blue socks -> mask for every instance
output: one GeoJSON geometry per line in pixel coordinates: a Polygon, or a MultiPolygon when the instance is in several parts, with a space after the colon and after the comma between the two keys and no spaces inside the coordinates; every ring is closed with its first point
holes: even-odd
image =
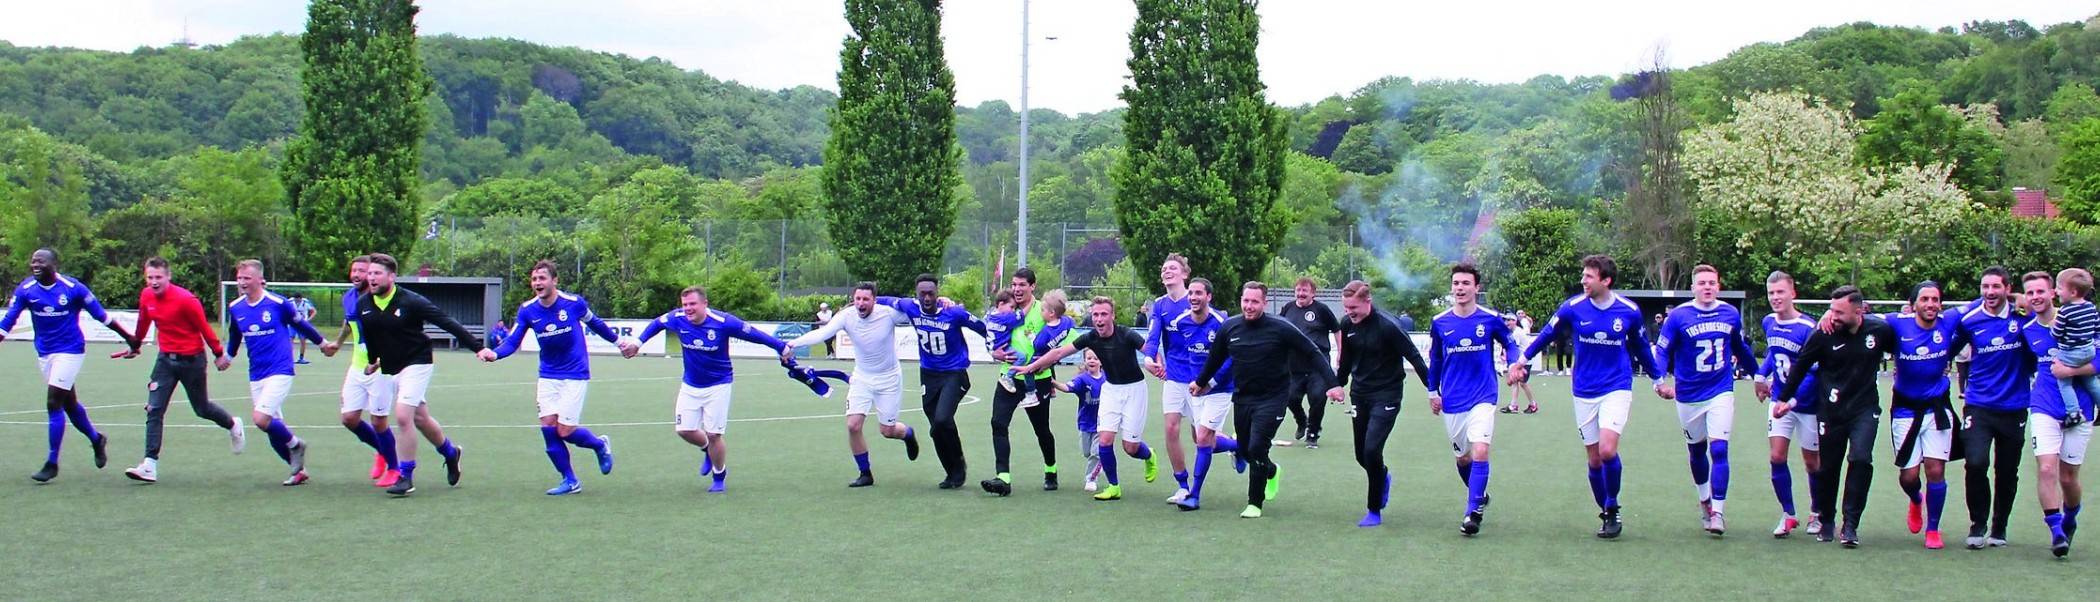
{"type": "Polygon", "coordinates": [[[2043,518],[2050,531],[2052,538],[2060,539],[2064,537],[2063,525],[2065,521],[2065,517],[2059,510],[2053,509],[2045,509],[2043,518]]]}
{"type": "Polygon", "coordinates": [[[1214,453],[1235,453],[1239,451],[1240,447],[1236,440],[1230,437],[1220,435],[1216,437],[1214,448],[1214,453]]]}
{"type": "Polygon", "coordinates": [[[1726,501],[1730,478],[1730,471],[1728,457],[1728,440],[1719,440],[1709,443],[1709,451],[1711,458],[1711,476],[1710,483],[1713,501],[1726,501]]]}
{"type": "Polygon", "coordinates": [[[63,411],[75,429],[87,437],[92,441],[99,440],[101,436],[89,418],[86,407],[76,402],[67,404],[63,411]]]}
{"type": "Polygon", "coordinates": [[[870,466],[868,452],[855,453],[853,457],[859,471],[864,474],[870,473],[870,466]]]}
{"type": "Polygon", "coordinates": [[[1604,474],[1604,469],[1600,466],[1588,467],[1587,477],[1593,494],[1594,501],[1600,509],[1606,507],[1606,498],[1604,474]]]}
{"type": "MultiPolygon", "coordinates": [[[[1490,475],[1490,463],[1486,461],[1475,461],[1470,464],[1470,473],[1468,483],[1469,499],[1467,509],[1468,514],[1478,511],[1481,501],[1485,497],[1490,475]]],[[[1388,489],[1390,485],[1390,477],[1388,477],[1388,489]]]]}
{"type": "Polygon", "coordinates": [[[404,460],[399,462],[399,470],[402,478],[407,479],[412,479],[416,466],[416,460],[404,460]]]}
{"type": "Polygon", "coordinates": [[[1786,462],[1770,463],[1771,471],[1771,478],[1776,496],[1785,514],[1792,516],[1796,515],[1796,510],[1790,468],[1786,462]]]}
{"type": "Polygon", "coordinates": [[[1705,493],[1705,486],[1708,485],[1712,469],[1709,457],[1708,442],[1702,441],[1697,443],[1687,444],[1689,464],[1692,475],[1694,485],[1700,487],[1702,494],[1705,493]]]}
{"type": "Polygon", "coordinates": [[[1926,489],[1927,521],[1927,531],[1937,531],[1946,500],[1948,485],[1944,482],[1927,483],[1926,489]]]}
{"type": "Polygon", "coordinates": [[[1111,486],[1119,485],[1115,453],[1112,445],[1099,445],[1097,451],[1102,471],[1111,486]]]}
{"type": "Polygon", "coordinates": [[[380,451],[376,432],[370,424],[360,420],[355,423],[355,426],[347,427],[347,429],[363,443],[374,448],[375,452],[380,451]]]}
{"type": "Polygon", "coordinates": [[[2063,511],[2064,517],[2064,524],[2068,525],[2075,529],[2078,515],[2083,504],[2066,506],[2063,511]]]}
{"type": "Polygon", "coordinates": [[[47,463],[54,463],[58,461],[65,431],[66,423],[65,413],[61,410],[47,410],[47,426],[48,448],[47,463]]]}
{"type": "Polygon", "coordinates": [[[1621,490],[1623,471],[1622,460],[1618,455],[1603,461],[1605,488],[1605,507],[1618,507],[1618,495],[1621,490]]]}
{"type": "Polygon", "coordinates": [[[443,456],[447,458],[452,458],[458,456],[458,448],[447,438],[439,443],[436,450],[443,456]]]}
{"type": "Polygon", "coordinates": [[[401,466],[398,456],[396,437],[394,431],[390,428],[378,431],[375,437],[376,443],[375,447],[389,469],[400,470],[401,466]]]}
{"type": "Polygon", "coordinates": [[[545,445],[545,451],[555,469],[564,480],[574,480],[575,476],[572,466],[572,458],[564,439],[559,435],[557,427],[549,426],[540,427],[545,445]]]}
{"type": "MultiPolygon", "coordinates": [[[[1177,482],[1178,486],[1182,489],[1190,489],[1190,472],[1185,471],[1176,471],[1173,475],[1177,482]]],[[[1201,449],[1204,449],[1199,447],[1199,454],[1201,449]]]]}
{"type": "Polygon", "coordinates": [[[1141,460],[1146,460],[1152,457],[1151,449],[1145,443],[1139,442],[1137,451],[1131,454],[1131,457],[1141,460]]]}
{"type": "Polygon", "coordinates": [[[263,429],[267,434],[272,449],[286,462],[290,463],[290,450],[295,439],[289,427],[285,425],[281,419],[273,418],[263,429]]]}
{"type": "MultiPolygon", "coordinates": [[[[1191,497],[1199,497],[1203,485],[1211,466],[1211,458],[1214,452],[1214,447],[1198,446],[1197,451],[1192,482],[1194,484],[1189,488],[1191,497]]],[[[1177,472],[1177,478],[1182,476],[1177,472]]]]}
{"type": "MultiPolygon", "coordinates": [[[[581,448],[597,451],[603,448],[604,441],[592,433],[586,428],[578,427],[562,440],[581,448]]],[[[557,427],[542,427],[545,429],[557,427]]]]}

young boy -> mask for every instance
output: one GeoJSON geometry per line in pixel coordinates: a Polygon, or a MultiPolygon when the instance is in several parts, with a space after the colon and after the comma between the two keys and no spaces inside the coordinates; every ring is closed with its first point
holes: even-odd
{"type": "MultiPolygon", "coordinates": [[[[2090,300],[2093,289],[2093,276],[2081,268],[2069,268],[2058,273],[2056,294],[2061,303],[2052,332],[2057,343],[2054,356],[2056,362],[2074,370],[2093,362],[2095,355],[2095,335],[2100,332],[2100,312],[2090,300]]],[[[2058,385],[2063,399],[2076,399],[2074,387],[2086,389],[2093,397],[2100,397],[2100,379],[2087,375],[2059,381],[2058,385]]],[[[2076,404],[2069,404],[2061,426],[2068,429],[2084,423],[2086,418],[2076,404]]]]}
{"type": "Polygon", "coordinates": [[[1054,383],[1059,391],[1073,393],[1079,400],[1076,423],[1081,435],[1080,440],[1083,455],[1087,460],[1085,490],[1090,493],[1098,490],[1097,477],[1100,467],[1100,461],[1097,448],[1092,437],[1097,431],[1101,391],[1106,381],[1098,358],[1091,349],[1084,354],[1084,371],[1066,383],[1054,383]]]}
{"type": "MultiPolygon", "coordinates": [[[[1010,290],[1001,289],[994,296],[992,311],[987,314],[984,319],[986,330],[990,334],[988,345],[992,351],[1011,351],[1011,340],[1015,330],[1024,320],[1022,315],[1013,308],[1014,299],[1010,290]]],[[[1001,388],[1013,391],[1022,384],[1014,381],[1010,373],[1001,372],[998,383],[1001,388]]]]}

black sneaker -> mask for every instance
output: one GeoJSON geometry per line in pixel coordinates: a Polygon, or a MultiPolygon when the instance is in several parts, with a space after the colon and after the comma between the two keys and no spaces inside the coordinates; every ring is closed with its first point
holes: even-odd
{"type": "Polygon", "coordinates": [[[107,435],[98,433],[99,437],[91,444],[93,450],[94,464],[96,468],[101,469],[105,467],[108,459],[106,448],[107,448],[108,439],[107,435]]]}
{"type": "Polygon", "coordinates": [[[1830,528],[1833,522],[1819,517],[1811,520],[1811,527],[1820,526],[1820,528],[1810,529],[1816,542],[1823,543],[1831,543],[1834,539],[1834,529],[1830,528]]]}
{"type": "Polygon", "coordinates": [[[1294,440],[1306,440],[1308,436],[1308,429],[1304,426],[1300,425],[1296,430],[1294,440]]]}
{"type": "Polygon", "coordinates": [[[1470,536],[1476,535],[1480,530],[1481,525],[1484,520],[1484,516],[1482,512],[1476,511],[1466,515],[1460,526],[1460,531],[1463,535],[1470,536]]]}
{"type": "Polygon", "coordinates": [[[463,448],[455,445],[453,454],[444,458],[444,462],[448,486],[457,486],[461,476],[460,464],[461,456],[463,456],[463,448]]]}
{"type": "Polygon", "coordinates": [[[415,492],[416,490],[411,477],[405,476],[401,476],[394,485],[386,490],[387,494],[398,497],[405,497],[415,492]]]}
{"type": "Polygon", "coordinates": [[[57,462],[46,462],[39,471],[33,474],[30,478],[39,483],[47,482],[55,478],[59,472],[59,468],[57,462]]]}
{"type": "Polygon", "coordinates": [[[1986,525],[1976,524],[1971,526],[1967,537],[1965,541],[1965,548],[1972,550],[1981,550],[1985,548],[1987,543],[1986,536],[1987,530],[1986,525]]]}
{"type": "Polygon", "coordinates": [[[2061,423],[2063,429],[2068,430],[2076,427],[2087,422],[2081,411],[2074,409],[2066,415],[2065,419],[2061,423]]]}
{"type": "Polygon", "coordinates": [[[1623,525],[1620,519],[1620,507],[1614,506],[1608,508],[1598,515],[1602,523],[1596,533],[1597,537],[1605,539],[1614,539],[1620,536],[1623,529],[1623,525]]]}
{"type": "Polygon", "coordinates": [[[1050,472],[1046,472],[1044,477],[1043,488],[1044,491],[1055,491],[1059,489],[1058,473],[1050,472]]]}
{"type": "Polygon", "coordinates": [[[1482,513],[1487,508],[1488,508],[1491,502],[1491,496],[1483,493],[1478,508],[1482,513]]]}
{"type": "Polygon", "coordinates": [[[908,460],[915,461],[919,456],[919,451],[920,447],[915,433],[909,433],[903,439],[906,448],[908,460]]]}
{"type": "Polygon", "coordinates": [[[960,488],[963,482],[960,478],[950,477],[945,479],[938,484],[938,488],[944,490],[950,490],[960,488]]]}
{"type": "Polygon", "coordinates": [[[2056,558],[2063,558],[2067,556],[2070,548],[2070,543],[2067,537],[2058,536],[2052,537],[2051,552],[2056,558]]]}
{"type": "Polygon", "coordinates": [[[863,472],[853,481],[849,483],[848,488],[857,488],[871,486],[875,483],[871,473],[867,472],[863,472]]]}
{"type": "Polygon", "coordinates": [[[982,480],[980,486],[985,492],[997,495],[1001,497],[1005,497],[1011,495],[1011,485],[1005,481],[997,478],[982,480]]]}
{"type": "Polygon", "coordinates": [[[1317,432],[1308,432],[1304,438],[1306,441],[1306,449],[1318,449],[1320,434],[1317,432]]]}
{"type": "Polygon", "coordinates": [[[1842,527],[1838,538],[1841,546],[1850,549],[1859,547],[1860,542],[1855,525],[1847,524],[1842,527]]]}
{"type": "Polygon", "coordinates": [[[2063,524],[2063,530],[2067,542],[2074,540],[2077,529],[2077,524],[2075,521],[2067,520],[2063,524]]]}

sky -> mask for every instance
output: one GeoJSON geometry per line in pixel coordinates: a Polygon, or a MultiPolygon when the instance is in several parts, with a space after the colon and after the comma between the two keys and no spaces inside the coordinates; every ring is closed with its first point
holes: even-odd
{"type": "MultiPolygon", "coordinates": [[[[1272,103],[1298,105],[1349,92],[1383,76],[1517,83],[1542,74],[1571,76],[1617,74],[1643,67],[1658,47],[1666,48],[1672,66],[1687,67],[1712,61],[1743,45],[1792,39],[1812,28],[1861,21],[1932,29],[1977,20],[2024,20],[2037,27],[2089,18],[2100,8],[2069,0],[2000,0],[1993,2],[1930,0],[1773,0],[1719,4],[1673,0],[1540,1],[1270,0],[1259,4],[1263,27],[1259,59],[1272,103]]],[[[421,0],[421,32],[507,38],[642,57],[655,57],[720,78],[770,90],[808,84],[834,90],[840,42],[849,33],[838,0],[421,0]]],[[[242,36],[303,30],[305,3],[292,0],[0,0],[0,39],[19,46],[61,46],[119,51],[189,39],[198,44],[225,44],[242,36]]],[[[1128,31],[1136,12],[1130,0],[1036,0],[1030,4],[1029,106],[1076,113],[1116,109],[1127,75],[1128,31]]],[[[969,107],[988,100],[1020,101],[1022,0],[952,0],[946,3],[943,28],[948,59],[956,76],[958,102],[969,107]]]]}

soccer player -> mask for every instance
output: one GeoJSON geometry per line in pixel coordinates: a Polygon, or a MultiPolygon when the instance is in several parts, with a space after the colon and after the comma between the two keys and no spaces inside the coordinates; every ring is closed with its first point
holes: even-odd
{"type": "MultiPolygon", "coordinates": [[[[378,382],[380,377],[365,371],[370,362],[366,347],[362,343],[357,317],[357,308],[362,295],[368,294],[366,275],[370,262],[370,255],[360,255],[351,260],[349,268],[350,287],[342,297],[344,323],[336,339],[323,345],[324,353],[339,349],[346,345],[351,349],[351,361],[341,389],[340,419],[343,426],[362,442],[376,450],[370,476],[375,487],[391,488],[399,479],[395,437],[388,424],[394,400],[385,396],[378,382]]],[[[419,419],[416,424],[428,434],[437,428],[433,420],[426,429],[419,419]]]]}
{"type": "Polygon", "coordinates": [[[1725,505],[1730,477],[1728,447],[1734,416],[1734,376],[1740,367],[1757,364],[1743,332],[1741,315],[1735,307],[1717,299],[1720,288],[1718,270],[1702,263],[1693,269],[1692,288],[1695,298],[1670,310],[1656,342],[1662,353],[1662,379],[1656,385],[1663,399],[1675,399],[1687,446],[1692,479],[1699,496],[1703,528],[1717,537],[1725,533],[1725,505]]]}
{"type": "Polygon", "coordinates": [[[873,282],[861,282],[853,289],[851,310],[839,313],[828,323],[787,343],[781,350],[781,361],[791,361],[794,349],[813,345],[843,333],[850,338],[855,350],[855,367],[850,378],[846,415],[849,446],[860,474],[848,487],[866,487],[874,484],[863,426],[870,411],[876,413],[879,430],[884,437],[903,440],[909,460],[916,460],[920,448],[914,430],[897,419],[901,408],[901,369],[895,350],[895,326],[900,320],[900,314],[893,308],[876,303],[875,286],[873,282]]]}
{"type": "Polygon", "coordinates": [[[1819,542],[1831,542],[1834,530],[1843,547],[1854,548],[1860,544],[1857,532],[1873,478],[1872,452],[1881,406],[1875,378],[1882,359],[1897,350],[1895,331],[1881,318],[1867,315],[1863,293],[1849,284],[1831,292],[1832,305],[1821,322],[1832,325],[1831,333],[1819,329],[1810,335],[1782,380],[1777,399],[1795,399],[1804,392],[1803,385],[1811,370],[1827,393],[1817,409],[1820,444],[1831,461],[1822,463],[1820,470],[1812,474],[1819,495],[1812,495],[1813,508],[1824,527],[1816,536],[1819,542]],[[1839,477],[1843,470],[1842,523],[1835,514],[1835,506],[1840,498],[1839,477]]]}
{"type": "MultiPolygon", "coordinates": [[[[877,302],[891,307],[911,321],[917,335],[922,393],[922,408],[929,424],[932,442],[945,474],[939,489],[959,489],[966,481],[966,460],[954,417],[962,398],[971,387],[967,371],[970,365],[969,346],[964,331],[976,331],[981,337],[987,334],[984,322],[959,305],[942,306],[939,302],[939,279],[930,273],[917,275],[914,285],[915,298],[878,297],[877,302]]],[[[1010,474],[1004,478],[1010,484],[1010,474]]]]}
{"type": "Polygon", "coordinates": [[[84,406],[79,403],[76,387],[77,375],[85,357],[85,337],[79,326],[78,315],[83,311],[118,334],[134,353],[139,347],[139,340],[108,315],[92,292],[83,283],[59,273],[59,256],[53,249],[41,248],[33,252],[29,261],[31,275],[13,290],[4,317],[0,317],[0,341],[4,341],[23,312],[29,313],[39,368],[45,383],[48,448],[46,463],[31,478],[39,483],[48,482],[58,475],[60,451],[68,421],[90,442],[96,468],[105,467],[107,460],[107,438],[94,427],[84,406]]]}
{"type": "MultiPolygon", "coordinates": [[[[1500,343],[1505,364],[1513,365],[1523,360],[1505,319],[1478,305],[1480,273],[1474,264],[1462,262],[1452,266],[1450,273],[1451,307],[1431,320],[1429,370],[1422,372],[1433,413],[1442,414],[1460,480],[1467,485],[1468,499],[1460,533],[1467,535],[1478,534],[1489,499],[1486,490],[1490,475],[1490,454],[1495,418],[1493,410],[1498,392],[1495,345],[1500,343]]],[[[1345,332],[1344,351],[1351,345],[1345,332]]],[[[1359,392],[1358,403],[1364,403],[1359,392]]]]}
{"type": "MultiPolygon", "coordinates": [[[[996,460],[1006,456],[1004,439],[1011,421],[1013,408],[1025,411],[1038,442],[1039,450],[1044,459],[1044,490],[1057,490],[1054,432],[1050,422],[1049,402],[1055,395],[1053,370],[1034,372],[1010,371],[1001,380],[1017,384],[1013,391],[1003,386],[993,391],[993,412],[992,427],[996,460]]],[[[1001,351],[994,344],[993,359],[1013,365],[1025,365],[1042,352],[1065,341],[1072,326],[1071,320],[1064,318],[1062,306],[1054,313],[1060,320],[1052,324],[1044,305],[1035,296],[1036,276],[1031,268],[1019,268],[1011,278],[1008,291],[1020,323],[1008,332],[1009,348],[1001,351]]],[[[988,481],[980,484],[992,486],[986,490],[993,492],[1002,485],[988,481]]]]}
{"type": "Polygon", "coordinates": [[[615,458],[609,437],[597,436],[581,424],[580,417],[587,398],[590,370],[586,330],[617,346],[624,356],[635,343],[624,341],[592,311],[584,298],[560,290],[556,263],[542,259],[529,270],[529,282],[535,296],[519,306],[511,330],[487,361],[511,357],[521,346],[527,333],[537,338],[540,347],[537,392],[538,417],[546,453],[562,480],[545,494],[556,497],[580,492],[582,488],[573,470],[569,445],[593,451],[602,475],[613,471],[615,458]]]}
{"type": "Polygon", "coordinates": [[[1124,452],[1145,464],[1144,481],[1151,482],[1157,478],[1157,460],[1142,439],[1149,404],[1143,382],[1143,372],[1138,360],[1138,352],[1144,345],[1144,338],[1133,330],[1116,324],[1112,299],[1096,296],[1088,310],[1092,328],[1063,344],[1052,349],[1017,371],[1027,373],[1044,369],[1065,357],[1083,350],[1091,350],[1102,360],[1107,383],[1102,386],[1098,419],[1097,452],[1108,483],[1093,498],[1102,501],[1118,500],[1123,497],[1113,448],[1120,435],[1124,452]]]}
{"type": "MultiPolygon", "coordinates": [[[[721,493],[726,490],[727,466],[724,438],[732,398],[731,391],[734,378],[729,339],[733,338],[764,345],[777,351],[787,350],[787,344],[752,327],[735,315],[710,308],[705,288],[694,286],[681,291],[681,309],[666,313],[646,326],[637,339],[645,343],[661,332],[668,331],[676,334],[683,349],[683,372],[675,407],[674,429],[680,438],[703,450],[701,474],[712,479],[708,493],[721,493]]],[[[639,346],[628,345],[622,355],[633,357],[639,346]]]]}
{"type": "MultiPolygon", "coordinates": [[[[1930,550],[1944,547],[1938,526],[1944,508],[1947,486],[1944,481],[1944,466],[1951,454],[1955,419],[1950,400],[1948,372],[1950,362],[1970,340],[1958,320],[1941,320],[1941,289],[1939,284],[1928,280],[1913,287],[1910,304],[1913,314],[1890,314],[1884,317],[1898,337],[1891,405],[1891,432],[1899,473],[1899,483],[1909,501],[1907,525],[1912,533],[1924,532],[1924,546],[1930,550]],[[1925,480],[1921,497],[1920,470],[1925,480]]],[[[1967,543],[1971,549],[1981,549],[1985,544],[1982,531],[1973,532],[1967,543]]]]}
{"type": "MultiPolygon", "coordinates": [[[[309,322],[306,314],[286,298],[268,292],[263,262],[255,259],[239,261],[236,270],[236,282],[242,296],[228,303],[229,330],[226,348],[228,358],[236,357],[245,342],[249,349],[249,384],[253,424],[266,433],[271,447],[290,468],[292,473],[281,483],[286,486],[300,485],[309,479],[305,470],[306,442],[295,435],[283,419],[282,407],[290,392],[295,372],[291,344],[294,333],[302,340],[320,344],[325,340],[309,322]]],[[[219,370],[224,371],[228,364],[220,363],[219,370]]],[[[323,352],[332,356],[331,349],[323,352]]]]}
{"type": "Polygon", "coordinates": [[[2076,368],[2056,364],[2053,359],[2055,342],[2052,330],[2056,319],[2052,277],[2046,272],[2036,271],[2022,276],[2024,302],[2032,318],[2022,326],[2022,336],[2039,367],[2032,386],[2030,398],[2031,430],[2038,474],[2037,493],[2043,513],[2043,521],[2050,529],[2052,554],[2060,558],[2067,555],[2076,531],[2082,496],[2079,471],[2092,436],[2093,426],[2087,422],[2066,429],[2062,422],[2069,408],[2079,407],[2089,416],[2093,415],[2095,400],[2085,390],[2074,388],[2075,400],[2064,398],[2058,380],[2094,372],[2091,364],[2076,368]]]}
{"type": "Polygon", "coordinates": [[[461,475],[460,461],[464,451],[439,430],[433,418],[429,430],[419,428],[429,413],[427,392],[434,370],[431,341],[425,330],[426,324],[439,327],[486,362],[496,356],[460,324],[421,295],[396,286],[398,262],[388,254],[370,254],[366,273],[368,292],[360,297],[357,311],[359,332],[370,356],[366,371],[380,374],[373,385],[381,402],[391,400],[396,421],[396,454],[399,477],[385,492],[396,497],[415,493],[413,478],[416,465],[416,431],[433,440],[445,463],[447,484],[456,487],[461,475]],[[411,424],[400,424],[398,419],[408,420],[411,424]]]}
{"type": "Polygon", "coordinates": [[[1169,372],[1166,351],[1161,344],[1164,333],[1176,319],[1192,308],[1187,285],[1190,272],[1187,258],[1178,253],[1170,253],[1160,266],[1160,279],[1166,293],[1149,304],[1145,347],[1141,351],[1146,371],[1163,380],[1161,394],[1164,423],[1165,449],[1178,486],[1176,492],[1166,500],[1171,504],[1179,504],[1190,492],[1187,457],[1181,437],[1184,418],[1194,414],[1186,380],[1193,377],[1193,372],[1169,372]]]}
{"type": "MultiPolygon", "coordinates": [[[[1164,324],[1162,337],[1168,382],[1192,382],[1208,358],[1225,318],[1217,315],[1211,305],[1213,286],[1207,279],[1197,278],[1187,283],[1186,292],[1190,308],[1164,324]]],[[[1189,396],[1186,407],[1194,421],[1195,463],[1193,476],[1177,472],[1177,480],[1189,483],[1187,493],[1175,502],[1183,511],[1200,509],[1200,496],[1215,453],[1234,453],[1236,458],[1240,445],[1233,438],[1220,435],[1231,408],[1232,393],[1235,388],[1229,369],[1221,369],[1221,375],[1212,383],[1208,394],[1200,397],[1189,396]]],[[[1187,397],[1190,392],[1184,387],[1178,393],[1187,397]]]]}
{"type": "MultiPolygon", "coordinates": [[[[317,309],[309,299],[300,293],[294,293],[288,299],[292,304],[292,309],[308,323],[317,315],[317,309]]],[[[311,364],[306,359],[307,339],[298,338],[298,355],[295,364],[300,365],[311,364]]]]}
{"type": "MultiPolygon", "coordinates": [[[[1345,319],[1340,322],[1341,343],[1336,385],[1350,387],[1350,398],[1358,408],[1351,420],[1355,456],[1367,479],[1366,502],[1367,513],[1357,526],[1370,527],[1382,524],[1382,512],[1390,495],[1391,477],[1384,460],[1383,450],[1400,411],[1405,375],[1401,361],[1407,361],[1423,379],[1428,390],[1435,391],[1435,381],[1404,326],[1394,317],[1375,308],[1370,286],[1362,281],[1351,281],[1342,290],[1345,319]]],[[[1468,534],[1477,532],[1477,523],[1471,521],[1474,508],[1469,502],[1466,521],[1473,526],[1468,534]]],[[[1494,402],[1484,405],[1486,420],[1492,421],[1494,402]]],[[[1485,485],[1486,461],[1479,463],[1481,486],[1485,485]]],[[[1472,415],[1472,408],[1460,408],[1459,413],[1467,418],[1472,415]]],[[[1439,412],[1432,400],[1432,413],[1439,412]]]]}
{"type": "MultiPolygon", "coordinates": [[[[209,399],[203,353],[207,347],[216,358],[215,364],[221,371],[232,364],[225,356],[215,330],[205,317],[201,302],[187,290],[170,282],[168,263],[159,256],[144,261],[143,274],[147,286],[140,291],[137,332],[147,332],[157,323],[159,352],[148,385],[145,456],[139,465],[126,471],[127,477],[146,483],[157,483],[157,463],[161,447],[164,415],[178,382],[184,390],[194,413],[228,431],[233,453],[240,454],[245,448],[245,433],[240,420],[209,399]]],[[[112,356],[127,359],[139,355],[135,348],[112,356]]]]}
{"type": "MultiPolygon", "coordinates": [[[[1618,452],[1620,438],[1628,418],[1632,396],[1632,368],[1640,365],[1648,375],[1658,374],[1642,326],[1641,312],[1633,302],[1611,292],[1616,276],[1616,262],[1606,255],[1592,255],[1582,259],[1582,293],[1565,301],[1522,354],[1527,361],[1553,342],[1567,338],[1575,348],[1573,364],[1574,417],[1587,455],[1589,480],[1595,501],[1601,509],[1598,538],[1617,538],[1623,530],[1618,494],[1622,484],[1623,464],[1618,452]]],[[[1528,374],[1523,362],[1512,362],[1507,380],[1514,383],[1528,374]]]]}
{"type": "Polygon", "coordinates": [[[1312,278],[1300,276],[1295,282],[1293,303],[1283,307],[1282,316],[1299,329],[1312,341],[1321,354],[1316,358],[1293,356],[1291,368],[1293,389],[1289,408],[1298,426],[1295,440],[1303,441],[1307,449],[1317,449],[1326,408],[1322,395],[1325,388],[1320,385],[1330,382],[1318,380],[1315,375],[1320,372],[1311,364],[1314,360],[1331,366],[1330,353],[1333,338],[1340,328],[1336,318],[1326,304],[1314,300],[1317,284],[1312,278]]]}
{"type": "Polygon", "coordinates": [[[1964,451],[1965,499],[1971,523],[1970,540],[1987,537],[1986,544],[2004,545],[2018,481],[2020,449],[2024,441],[2031,398],[2031,363],[2034,359],[2020,331],[2026,320],[2015,314],[2007,298],[2011,286],[2009,273],[2003,267],[1991,266],[1979,275],[1979,298],[1961,310],[1956,321],[1970,343],[1971,357],[1962,387],[1963,409],[1960,442],[1964,451]],[[1989,474],[1996,468],[1995,488],[1989,474]]]}
{"type": "Polygon", "coordinates": [[[1240,516],[1244,518],[1260,518],[1265,500],[1274,499],[1279,489],[1279,469],[1270,456],[1271,441],[1296,390],[1289,371],[1293,365],[1312,365],[1329,400],[1340,401],[1344,396],[1326,356],[1305,333],[1281,318],[1266,315],[1267,285],[1256,280],[1243,284],[1240,299],[1241,315],[1228,320],[1222,327],[1202,370],[1192,384],[1191,395],[1204,396],[1213,378],[1219,375],[1227,359],[1233,363],[1235,433],[1241,444],[1241,458],[1250,466],[1248,504],[1240,516]]]}
{"type": "MultiPolygon", "coordinates": [[[[1796,511],[1792,474],[1787,458],[1790,444],[1798,443],[1807,476],[1820,471],[1819,434],[1816,403],[1820,396],[1813,373],[1808,376],[1795,398],[1774,398],[1774,382],[1789,373],[1809,336],[1816,330],[1816,317],[1799,311],[1794,303],[1797,294],[1794,279],[1785,272],[1775,271],[1767,277],[1768,304],[1773,310],[1762,320],[1762,331],[1766,334],[1767,356],[1756,372],[1755,389],[1758,398],[1771,401],[1768,422],[1769,458],[1773,488],[1784,513],[1773,533],[1774,538],[1785,538],[1800,524],[1796,511]]],[[[1820,534],[1825,527],[1811,511],[1807,531],[1810,536],[1820,534]]],[[[1811,509],[1822,494],[1811,479],[1811,509]]]]}

